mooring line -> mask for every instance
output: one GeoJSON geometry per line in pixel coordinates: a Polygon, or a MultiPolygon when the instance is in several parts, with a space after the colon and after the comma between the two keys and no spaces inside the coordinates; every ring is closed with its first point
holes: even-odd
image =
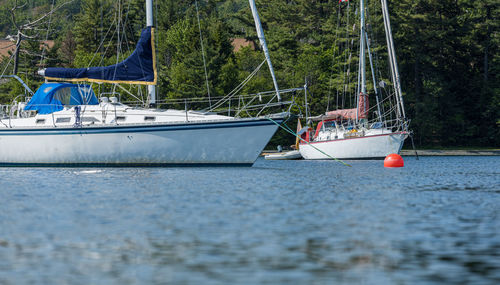
{"type": "Polygon", "coordinates": [[[346,166],[351,167],[353,167],[343,161],[333,157],[321,150],[311,144],[307,141],[303,139],[294,132],[285,124],[286,128],[281,125],[275,121],[270,118],[266,118],[287,132],[297,137],[302,141],[321,153],[334,160],[341,163],[346,166]]]}

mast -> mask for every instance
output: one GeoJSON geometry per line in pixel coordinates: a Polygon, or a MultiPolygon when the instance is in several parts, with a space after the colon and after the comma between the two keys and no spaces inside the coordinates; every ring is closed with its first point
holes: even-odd
{"type": "MultiPolygon", "coordinates": [[[[365,48],[365,17],[364,0],[360,0],[360,49],[359,62],[358,85],[358,89],[356,109],[356,121],[359,121],[361,100],[362,100],[361,96],[365,96],[366,92],[366,66],[365,59],[366,55],[365,48]],[[359,82],[360,79],[360,84],[359,82]]],[[[365,110],[362,110],[363,114],[365,113],[365,110]]],[[[363,103],[363,108],[365,107],[363,103]]]]}
{"type": "Polygon", "coordinates": [[[267,45],[262,27],[259,15],[256,7],[255,0],[249,0],[250,7],[253,15],[257,33],[260,43],[261,46],[264,52],[268,65],[273,81],[273,82],[278,100],[279,101],[281,101],[281,97],[279,91],[279,89],[274,71],[271,61],[267,45]]]}
{"type": "Polygon", "coordinates": [[[393,41],[392,34],[387,6],[387,0],[381,0],[382,11],[383,15],[387,44],[388,48],[389,60],[392,77],[395,88],[397,104],[398,116],[400,118],[406,118],[405,113],[401,88],[400,82],[400,78],[397,64],[393,41]]]}
{"type": "MultiPolygon", "coordinates": [[[[146,23],[147,27],[153,27],[153,22],[154,24],[153,17],[153,0],[146,0],[146,23]]],[[[157,104],[156,103],[156,86],[154,85],[148,85],[148,91],[149,101],[151,105],[157,104]]]]}
{"type": "Polygon", "coordinates": [[[366,69],[365,58],[366,54],[365,49],[365,17],[364,4],[364,0],[360,0],[360,15],[361,19],[360,28],[360,67],[361,81],[360,92],[364,94],[366,93],[366,69]]]}
{"type": "Polygon", "coordinates": [[[375,71],[374,70],[373,61],[371,52],[370,47],[370,42],[368,38],[368,34],[366,32],[365,34],[366,44],[367,46],[369,58],[370,66],[370,68],[372,76],[374,90],[377,106],[377,110],[380,122],[382,122],[382,114],[381,112],[379,99],[378,90],[376,83],[375,71]]]}
{"type": "Polygon", "coordinates": [[[207,69],[205,54],[203,40],[201,28],[199,11],[198,8],[198,3],[199,2],[195,1],[195,5],[197,14],[197,20],[198,24],[200,41],[201,47],[202,56],[204,67],[205,76],[206,82],[206,86],[208,95],[209,105],[210,109],[212,106],[211,101],[211,97],[209,83],[207,69]]]}
{"type": "Polygon", "coordinates": [[[308,104],[307,89],[308,85],[307,87],[307,80],[306,78],[304,88],[305,104],[305,110],[306,122],[306,126],[308,126],[309,115],[308,110],[308,104]]]}

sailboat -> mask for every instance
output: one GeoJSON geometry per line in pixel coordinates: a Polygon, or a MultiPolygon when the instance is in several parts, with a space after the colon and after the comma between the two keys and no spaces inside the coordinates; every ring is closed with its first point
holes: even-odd
{"type": "MultiPolygon", "coordinates": [[[[122,62],[111,66],[83,68],[47,68],[38,72],[47,80],[34,93],[24,84],[31,101],[15,104],[0,120],[0,165],[7,166],[145,166],[168,165],[221,165],[252,166],[279,126],[288,115],[288,111],[271,115],[242,118],[205,111],[175,110],[164,110],[153,108],[137,108],[120,103],[116,97],[104,97],[94,93],[91,83],[140,84],[148,86],[149,102],[155,103],[157,78],[154,37],[152,0],[146,0],[146,27],[142,32],[134,52],[122,62]]],[[[249,0],[258,34],[273,80],[278,104],[282,104],[279,90],[254,0],[249,0]]]]}
{"type": "Polygon", "coordinates": [[[304,140],[300,145],[300,152],[304,159],[329,159],[334,158],[347,160],[352,159],[382,159],[393,152],[399,154],[405,140],[409,136],[408,123],[405,113],[399,75],[393,41],[386,0],[381,0],[382,12],[389,58],[389,63],[394,90],[388,100],[380,100],[376,86],[386,86],[385,82],[381,81],[377,85],[366,29],[364,0],[360,0],[360,34],[358,80],[358,84],[355,108],[333,110],[317,116],[307,116],[307,97],[306,101],[306,115],[308,122],[318,121],[315,131],[306,132],[302,135],[304,140]],[[369,108],[369,97],[366,85],[366,62],[367,52],[369,56],[374,89],[377,103],[375,107],[369,108]],[[383,103],[388,103],[395,102],[390,108],[384,108],[383,103]]]}

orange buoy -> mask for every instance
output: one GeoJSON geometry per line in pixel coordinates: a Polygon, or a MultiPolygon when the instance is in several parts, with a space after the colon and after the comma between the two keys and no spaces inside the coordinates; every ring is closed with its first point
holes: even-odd
{"type": "Polygon", "coordinates": [[[402,157],[400,155],[396,154],[390,154],[385,158],[384,163],[384,167],[389,167],[393,168],[398,167],[404,167],[404,161],[402,157]]]}

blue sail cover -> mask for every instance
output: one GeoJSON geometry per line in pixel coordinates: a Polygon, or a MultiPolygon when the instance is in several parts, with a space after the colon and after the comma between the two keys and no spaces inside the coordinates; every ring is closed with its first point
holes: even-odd
{"type": "Polygon", "coordinates": [[[154,27],[147,27],[141,31],[141,36],[134,52],[124,61],[114,65],[103,67],[77,68],[47,68],[44,75],[48,80],[71,81],[83,81],[96,82],[117,83],[140,84],[155,85],[157,80],[154,43],[154,27]]]}
{"type": "Polygon", "coordinates": [[[62,110],[64,105],[97,105],[98,101],[92,89],[89,85],[82,85],[66,83],[44,83],[39,88],[28,103],[24,110],[31,110],[38,111],[39,114],[50,114],[62,110]]]}

